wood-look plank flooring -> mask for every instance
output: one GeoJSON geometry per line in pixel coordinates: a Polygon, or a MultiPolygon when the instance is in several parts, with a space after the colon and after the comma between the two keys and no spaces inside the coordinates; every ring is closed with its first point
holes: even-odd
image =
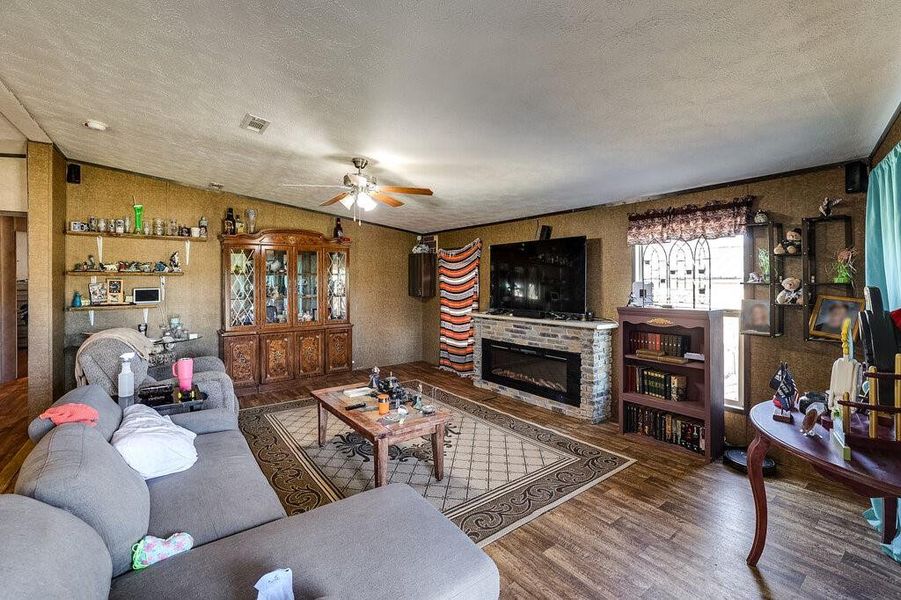
{"type": "MultiPolygon", "coordinates": [[[[503,599],[595,598],[901,598],[901,567],[878,550],[878,535],[860,518],[867,502],[809,471],[791,471],[766,481],[769,500],[769,539],[757,570],[744,564],[754,531],[753,503],[747,479],[718,463],[708,464],[682,450],[619,435],[615,424],[592,425],[490,393],[426,363],[412,363],[386,368],[402,379],[422,378],[472,399],[638,460],[635,464],[484,548],[500,569],[503,599]]],[[[359,372],[321,378],[285,391],[242,396],[242,406],[249,407],[291,400],[308,394],[311,389],[365,381],[366,373],[359,372]]],[[[4,463],[21,450],[24,433],[3,428],[0,440],[0,458],[4,463]],[[7,442],[8,435],[20,441],[7,442]]],[[[0,390],[0,423],[7,424],[9,395],[0,390]]]]}

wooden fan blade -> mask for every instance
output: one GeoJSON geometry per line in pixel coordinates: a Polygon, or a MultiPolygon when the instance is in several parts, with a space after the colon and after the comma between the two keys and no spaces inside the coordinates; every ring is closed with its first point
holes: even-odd
{"type": "Polygon", "coordinates": [[[379,192],[375,191],[370,193],[370,196],[375,200],[391,207],[401,207],[404,203],[386,194],[379,192]]]}
{"type": "Polygon", "coordinates": [[[317,188],[328,188],[343,189],[347,189],[347,186],[341,185],[317,184],[300,184],[282,183],[279,187],[287,187],[298,188],[302,187],[317,188]]]}
{"type": "Polygon", "coordinates": [[[377,189],[382,192],[385,192],[414,195],[426,195],[430,196],[433,195],[432,190],[425,188],[399,187],[400,186],[377,186],[377,189]]]}
{"type": "Polygon", "coordinates": [[[320,206],[328,206],[336,203],[340,201],[349,195],[349,194],[345,192],[339,194],[332,198],[320,204],[320,206]]]}

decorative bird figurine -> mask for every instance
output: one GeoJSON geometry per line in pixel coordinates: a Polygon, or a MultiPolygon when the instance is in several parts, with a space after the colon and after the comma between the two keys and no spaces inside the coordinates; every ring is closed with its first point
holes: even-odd
{"type": "Polygon", "coordinates": [[[819,209],[820,214],[824,217],[828,217],[831,216],[833,208],[842,202],[842,198],[832,198],[826,197],[821,203],[819,209]]]}

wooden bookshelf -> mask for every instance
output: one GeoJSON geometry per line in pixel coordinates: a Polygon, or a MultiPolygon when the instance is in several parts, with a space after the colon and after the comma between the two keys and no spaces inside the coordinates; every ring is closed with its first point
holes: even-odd
{"type": "Polygon", "coordinates": [[[637,439],[674,446],[712,461],[722,454],[724,441],[723,360],[723,311],[623,307],[618,309],[620,331],[619,346],[616,353],[620,368],[618,399],[620,431],[637,439]],[[676,400],[638,391],[629,387],[634,382],[627,374],[627,367],[645,367],[666,375],[677,376],[685,382],[684,400],[676,400]],[[656,349],[676,355],[683,350],[704,355],[705,360],[678,364],[635,354],[635,343],[657,345],[656,349]],[[634,431],[632,418],[637,410],[644,411],[658,427],[658,435],[671,441],[634,431]],[[677,443],[676,423],[683,424],[695,434],[698,447],[703,442],[703,451],[685,448],[677,443]],[[676,347],[665,340],[673,340],[672,336],[681,336],[681,344],[676,347]],[[669,436],[663,431],[668,421],[671,426],[669,436]]]}
{"type": "Polygon", "coordinates": [[[72,231],[66,228],[65,234],[69,236],[92,237],[100,237],[115,238],[135,240],[153,240],[176,241],[205,242],[210,238],[206,237],[176,236],[161,235],[125,234],[91,231],[72,231]]]}
{"type": "Polygon", "coordinates": [[[184,271],[168,272],[152,272],[130,271],[75,271],[71,270],[64,273],[68,276],[93,276],[111,278],[141,276],[165,277],[172,276],[182,276],[186,273],[184,271]]]}

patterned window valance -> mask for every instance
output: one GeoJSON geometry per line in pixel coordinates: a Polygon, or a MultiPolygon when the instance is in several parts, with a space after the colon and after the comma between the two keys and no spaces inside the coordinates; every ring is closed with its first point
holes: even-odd
{"type": "Polygon", "coordinates": [[[630,213],[627,240],[630,245],[679,240],[686,241],[703,237],[709,239],[732,236],[744,233],[750,214],[753,196],[746,196],[728,201],[718,201],[709,203],[703,206],[693,205],[650,210],[643,213],[630,213]]]}

